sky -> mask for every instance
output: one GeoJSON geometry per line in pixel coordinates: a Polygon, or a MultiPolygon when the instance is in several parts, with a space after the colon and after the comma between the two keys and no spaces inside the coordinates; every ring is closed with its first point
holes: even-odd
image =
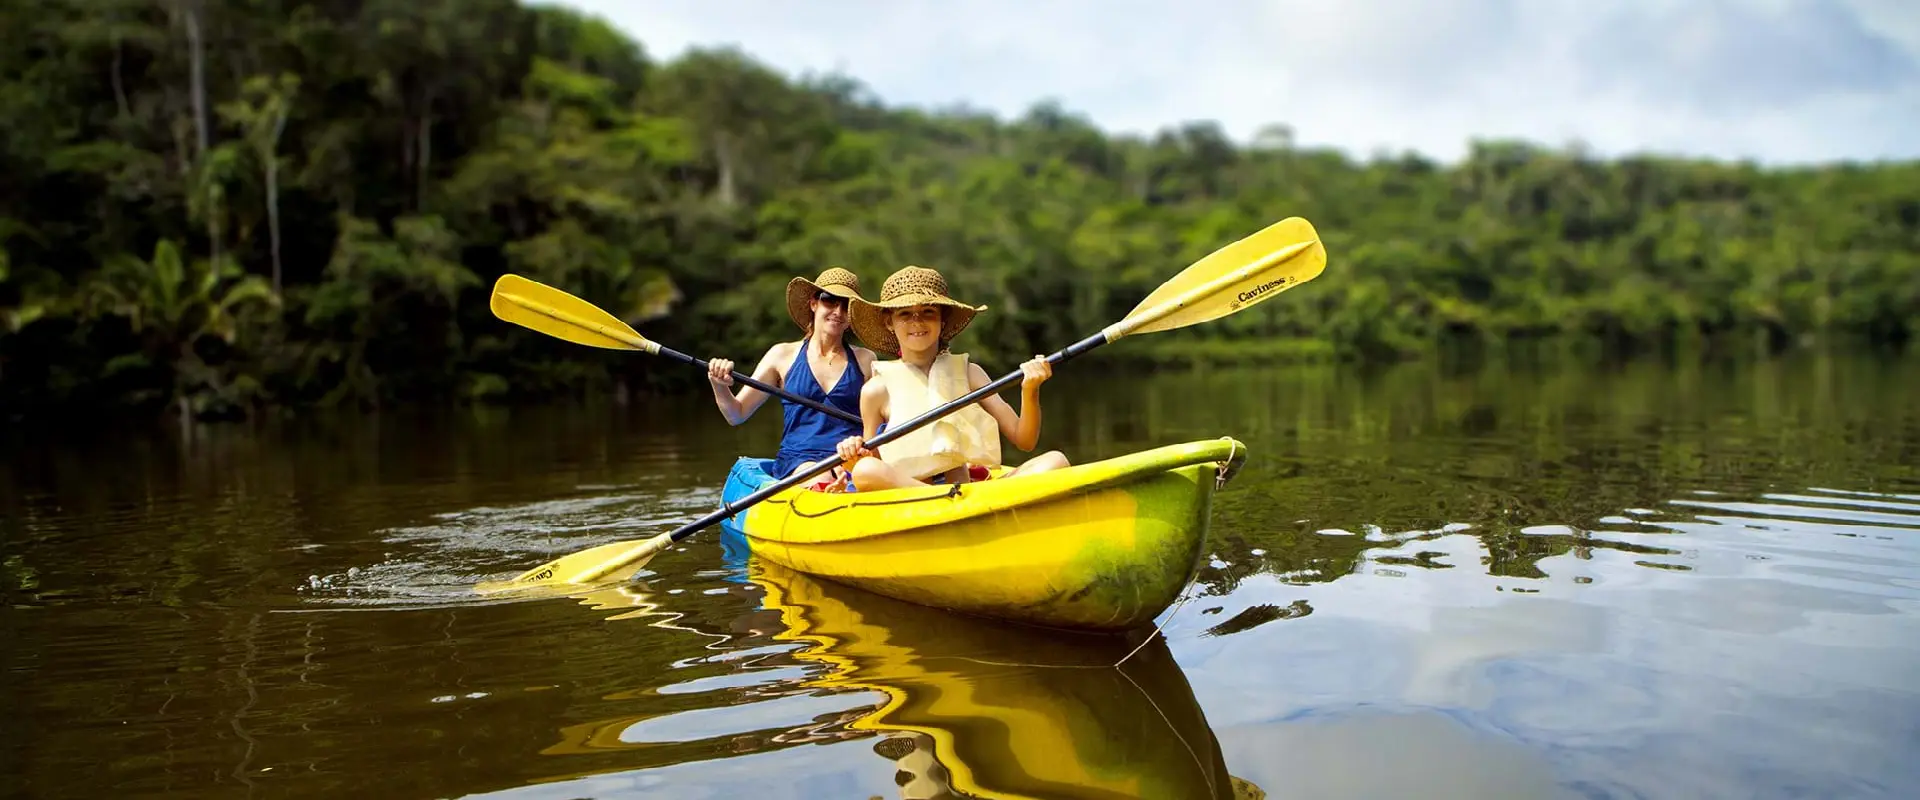
{"type": "Polygon", "coordinates": [[[641,42],[651,59],[670,60],[691,47],[734,46],[789,76],[836,73],[857,79],[886,103],[933,109],[963,105],[1011,118],[1048,99],[1110,132],[1148,133],[1191,120],[1213,120],[1240,142],[1272,123],[1288,125],[1300,146],[1334,146],[1358,156],[1415,151],[1446,162],[1459,158],[1473,139],[1516,138],[1554,147],[1578,142],[1597,154],[1653,153],[1751,160],[1769,164],[1920,158],[1920,0],[1185,0],[948,0],[562,0],[565,4],[605,18],[641,42]]]}

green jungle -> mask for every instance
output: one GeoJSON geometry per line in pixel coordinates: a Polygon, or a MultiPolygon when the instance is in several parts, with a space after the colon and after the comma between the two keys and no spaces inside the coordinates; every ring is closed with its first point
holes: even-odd
{"type": "Polygon", "coordinates": [[[1477,140],[1458,164],[1384,152],[1364,160],[1293,141],[1313,120],[1278,118],[1245,145],[1207,121],[1172,124],[1151,136],[1110,136],[1060,104],[1042,103],[1012,121],[973,111],[891,108],[847,76],[786,76],[740,52],[709,49],[663,63],[602,19],[505,0],[379,0],[264,3],[252,0],[25,0],[0,7],[0,417],[16,421],[104,412],[226,419],[305,408],[518,400],[688,390],[703,376],[649,357],[570,345],[494,320],[486,304],[492,281],[510,271],[566,289],[621,316],[651,338],[689,353],[752,362],[768,344],[797,336],[780,303],[784,282],[839,264],[860,273],[869,298],[892,270],[913,263],[942,269],[960,297],[991,306],[958,347],[1001,366],[1067,345],[1118,319],[1159,282],[1202,255],[1289,215],[1311,219],[1328,247],[1330,267],[1314,284],[1221,323],[1115,348],[1100,357],[1158,363],[1417,358],[1454,349],[1760,354],[1804,346],[1901,349],[1920,328],[1920,162],[1782,168],[1645,155],[1601,159],[1579,146],[1477,140]]]}

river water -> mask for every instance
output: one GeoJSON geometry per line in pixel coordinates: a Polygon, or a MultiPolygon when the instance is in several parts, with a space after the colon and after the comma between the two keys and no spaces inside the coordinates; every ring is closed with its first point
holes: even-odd
{"type": "Polygon", "coordinates": [[[468,588],[593,544],[654,534],[713,510],[732,459],[774,446],[777,408],[734,430],[698,398],[616,405],[345,415],[195,429],[190,435],[11,431],[0,486],[0,780],[8,797],[1158,797],[1914,797],[1920,785],[1920,362],[1800,355],[1757,363],[1655,363],[1573,368],[1310,367],[1125,374],[1088,360],[1047,385],[1045,442],[1082,462],[1161,444],[1231,435],[1249,444],[1249,464],[1215,499],[1208,559],[1157,635],[1083,642],[891,601],[761,564],[707,531],[657,559],[635,583],[559,599],[495,603],[468,588]]]}

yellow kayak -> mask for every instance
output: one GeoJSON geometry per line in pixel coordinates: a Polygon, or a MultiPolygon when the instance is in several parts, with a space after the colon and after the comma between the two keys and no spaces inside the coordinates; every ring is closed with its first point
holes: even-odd
{"type": "MultiPolygon", "coordinates": [[[[743,537],[752,553],[781,566],[913,603],[1048,627],[1111,632],[1148,625],[1177,598],[1198,567],[1206,538],[1212,493],[1238,470],[1248,453],[1244,443],[1225,437],[1162,447],[1049,472],[968,483],[871,492],[829,493],[797,488],[777,494],[728,520],[727,528],[743,537]]],[[[765,473],[769,460],[742,458],[735,464],[724,493],[729,503],[775,481],[765,473]]]]}

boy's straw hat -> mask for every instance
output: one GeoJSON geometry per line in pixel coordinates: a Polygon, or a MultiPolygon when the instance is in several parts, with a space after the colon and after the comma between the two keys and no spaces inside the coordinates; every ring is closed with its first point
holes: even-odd
{"type": "Polygon", "coordinates": [[[921,305],[933,305],[945,307],[944,318],[939,341],[942,349],[969,324],[979,312],[986,310],[987,306],[973,306],[954,299],[949,295],[946,279],[937,270],[916,266],[909,266],[890,275],[884,284],[879,301],[867,301],[856,296],[851,303],[851,325],[856,336],[877,352],[898,354],[900,350],[897,338],[887,323],[891,310],[921,305]]]}

